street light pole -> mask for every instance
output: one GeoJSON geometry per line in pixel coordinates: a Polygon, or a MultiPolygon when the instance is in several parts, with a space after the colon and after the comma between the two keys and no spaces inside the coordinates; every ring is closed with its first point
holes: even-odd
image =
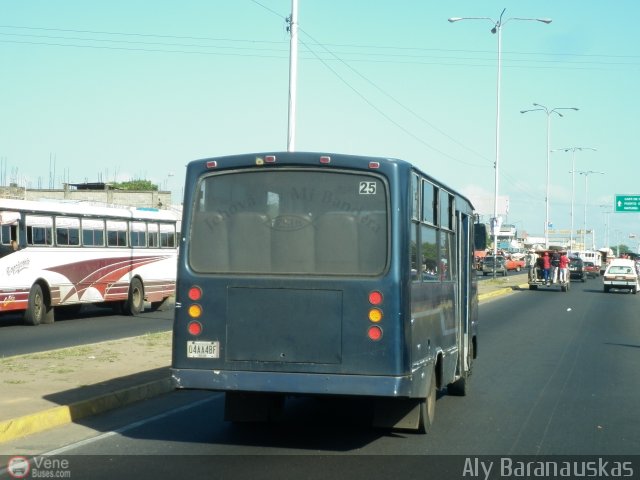
{"type": "MultiPolygon", "coordinates": [[[[506,7],[500,14],[498,20],[488,17],[452,17],[447,20],[451,23],[457,22],[463,20],[487,20],[493,24],[493,28],[490,31],[498,36],[497,69],[496,106],[496,122],[495,145],[495,161],[494,168],[495,172],[494,181],[494,207],[492,224],[493,230],[493,255],[495,259],[497,254],[498,220],[498,204],[499,182],[500,138],[500,117],[501,85],[502,43],[502,27],[508,22],[512,20],[529,21],[535,21],[549,24],[553,20],[546,18],[531,18],[511,17],[503,20],[503,16],[506,10],[506,7]]],[[[494,278],[496,274],[495,269],[495,260],[494,261],[494,278]]]]}
{"type": "Polygon", "coordinates": [[[289,91],[288,114],[288,124],[287,147],[287,152],[293,152],[295,148],[296,128],[297,90],[297,71],[298,49],[298,0],[292,0],[292,9],[291,16],[287,18],[289,33],[290,31],[290,54],[289,77],[289,91]]]}
{"type": "MultiPolygon", "coordinates": [[[[610,214],[615,213],[611,209],[611,205],[605,204],[607,205],[601,205],[599,206],[605,210],[602,211],[604,218],[604,230],[603,243],[609,250],[610,246],[610,231],[611,219],[610,214]]],[[[615,256],[619,256],[618,254],[615,256]]]]}
{"type": "Polygon", "coordinates": [[[546,182],[545,205],[545,223],[544,227],[545,237],[545,248],[549,249],[549,207],[550,173],[550,121],[551,115],[555,113],[560,117],[564,117],[558,110],[571,110],[578,111],[579,109],[575,107],[558,107],[551,109],[543,105],[537,103],[533,103],[534,109],[522,110],[519,112],[522,114],[535,111],[544,111],[547,117],[547,135],[546,158],[546,182]]]}
{"type": "Polygon", "coordinates": [[[571,151],[572,153],[572,166],[571,170],[572,178],[571,206],[570,215],[571,225],[569,250],[572,250],[574,241],[574,210],[575,188],[575,155],[576,151],[588,150],[597,151],[595,148],[587,147],[569,147],[565,148],[555,149],[551,152],[562,151],[566,152],[571,151]]]}
{"type": "Polygon", "coordinates": [[[585,181],[585,189],[584,212],[583,236],[583,246],[586,251],[586,246],[587,212],[588,188],[588,176],[591,174],[600,174],[604,175],[604,172],[595,171],[589,170],[591,171],[579,171],[578,174],[584,175],[585,181]]]}

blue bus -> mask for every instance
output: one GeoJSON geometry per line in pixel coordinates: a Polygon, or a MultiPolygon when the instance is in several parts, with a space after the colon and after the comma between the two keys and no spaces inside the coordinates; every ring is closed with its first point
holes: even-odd
{"type": "Polygon", "coordinates": [[[225,420],[236,422],[275,419],[290,395],[337,395],[370,397],[373,404],[373,425],[428,432],[434,418],[437,390],[448,388],[449,394],[466,395],[468,377],[477,351],[477,280],[473,269],[474,249],[486,248],[486,232],[476,223],[472,202],[404,160],[306,152],[280,152],[237,155],[191,161],[187,167],[173,331],[172,376],[176,388],[225,391],[225,420]]]}

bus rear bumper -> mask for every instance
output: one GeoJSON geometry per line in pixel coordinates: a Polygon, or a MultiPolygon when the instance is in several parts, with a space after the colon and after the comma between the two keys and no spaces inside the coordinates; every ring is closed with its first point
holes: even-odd
{"type": "Polygon", "coordinates": [[[192,369],[179,369],[171,368],[171,375],[173,386],[178,389],[201,389],[219,391],[263,392],[308,395],[352,395],[394,397],[408,397],[415,398],[421,396],[420,390],[424,390],[415,379],[421,377],[421,375],[391,376],[321,374],[270,372],[229,371],[192,369]]]}

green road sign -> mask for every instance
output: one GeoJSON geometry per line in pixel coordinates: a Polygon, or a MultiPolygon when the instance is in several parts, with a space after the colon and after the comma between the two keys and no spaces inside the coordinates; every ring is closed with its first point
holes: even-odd
{"type": "Polygon", "coordinates": [[[615,195],[615,212],[634,212],[636,213],[640,212],[640,195],[635,195],[615,195]]]}

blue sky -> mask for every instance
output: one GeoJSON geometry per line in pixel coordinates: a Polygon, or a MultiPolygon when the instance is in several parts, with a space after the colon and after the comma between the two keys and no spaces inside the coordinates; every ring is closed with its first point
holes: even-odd
{"type": "MultiPolygon", "coordinates": [[[[550,148],[594,147],[575,153],[576,170],[604,172],[589,175],[586,202],[584,175],[575,174],[575,190],[572,196],[571,153],[552,152],[549,209],[554,229],[569,229],[573,196],[575,229],[582,228],[587,205],[587,228],[595,230],[597,247],[604,245],[607,223],[610,244],[625,243],[636,249],[640,238],[640,214],[612,213],[614,194],[640,194],[638,157],[640,61],[638,23],[640,4],[635,0],[436,1],[432,0],[299,0],[300,48],[299,52],[296,150],[387,156],[406,159],[470,197],[487,220],[493,209],[497,65],[497,35],[492,35],[490,20],[446,21],[450,17],[499,17],[504,8],[502,36],[500,195],[510,199],[507,220],[533,235],[543,235],[545,215],[547,115],[541,111],[520,114],[537,102],[550,108],[577,107],[580,111],[561,111],[563,116],[550,116],[550,148]],[[553,19],[552,23],[508,20],[514,17],[553,19]]],[[[291,0],[82,1],[76,0],[3,0],[0,24],[0,167],[4,184],[13,181],[35,188],[69,182],[149,179],[174,192],[174,201],[180,202],[186,162],[194,159],[235,153],[286,150],[289,48],[285,19],[291,12],[291,0]]]]}

